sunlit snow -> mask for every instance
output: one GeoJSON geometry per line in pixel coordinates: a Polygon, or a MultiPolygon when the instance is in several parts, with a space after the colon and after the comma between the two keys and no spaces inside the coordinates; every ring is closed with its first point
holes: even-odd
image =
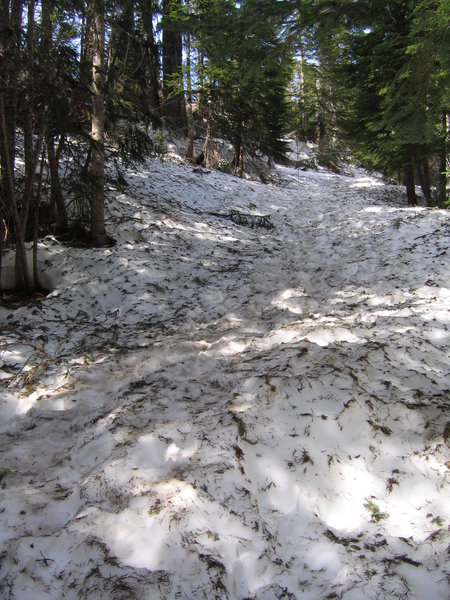
{"type": "MultiPolygon", "coordinates": [[[[450,464],[449,377],[449,216],[447,211],[407,207],[405,190],[353,169],[353,176],[277,167],[277,185],[266,185],[167,161],[151,160],[126,172],[127,188],[108,187],[107,232],[118,241],[114,247],[96,250],[64,247],[50,236],[39,243],[42,282],[53,290],[46,301],[14,310],[0,308],[1,457],[0,462],[0,599],[80,599],[312,599],[375,600],[395,598],[447,600],[450,510],[448,476],[450,464]],[[230,211],[269,215],[274,229],[234,223],[230,211]]],[[[12,273],[13,256],[4,256],[3,282],[12,273]]]]}

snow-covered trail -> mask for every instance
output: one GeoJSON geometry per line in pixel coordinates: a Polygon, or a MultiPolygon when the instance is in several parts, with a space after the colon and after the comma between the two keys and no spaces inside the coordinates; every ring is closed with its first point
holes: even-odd
{"type": "Polygon", "coordinates": [[[2,351],[0,598],[56,598],[161,598],[302,599],[448,598],[446,559],[450,518],[448,477],[450,427],[448,423],[449,217],[445,211],[406,208],[401,190],[358,173],[352,177],[279,169],[280,186],[267,186],[215,173],[197,173],[187,166],[149,160],[148,166],[127,174],[127,191],[110,190],[108,226],[118,245],[98,251],[63,248],[49,238],[40,250],[48,265],[45,274],[55,291],[44,303],[10,312],[0,308],[2,351]],[[275,229],[238,225],[229,218],[230,209],[270,215],[275,229]]]}

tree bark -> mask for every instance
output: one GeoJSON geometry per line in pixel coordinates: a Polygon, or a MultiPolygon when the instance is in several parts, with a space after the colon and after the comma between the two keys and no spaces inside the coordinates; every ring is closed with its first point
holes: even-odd
{"type": "Polygon", "coordinates": [[[56,224],[56,229],[57,233],[62,233],[68,229],[68,219],[64,196],[62,191],[59,174],[59,166],[54,146],[54,138],[48,131],[46,134],[46,144],[48,161],[50,174],[51,188],[51,204],[54,209],[56,224]]]}
{"type": "Polygon", "coordinates": [[[406,188],[408,205],[414,206],[417,205],[417,198],[415,190],[414,170],[412,164],[410,164],[405,168],[404,173],[404,179],[406,188]]]}
{"type": "Polygon", "coordinates": [[[207,101],[206,131],[206,135],[205,140],[203,147],[203,164],[207,167],[216,167],[213,138],[212,115],[212,101],[210,97],[207,101]]]}
{"type": "Polygon", "coordinates": [[[193,110],[192,82],[191,73],[191,37],[189,33],[186,36],[186,80],[187,102],[187,112],[188,134],[188,145],[186,155],[188,159],[192,160],[194,156],[194,141],[195,133],[194,129],[193,110]]]}
{"type": "MultiPolygon", "coordinates": [[[[0,65],[0,93],[3,97],[3,102],[5,121],[5,131],[8,159],[6,159],[3,143],[1,154],[2,178],[8,170],[6,163],[10,162],[14,179],[15,159],[15,146],[18,91],[19,59],[21,30],[22,0],[1,0],[0,5],[0,54],[1,58],[0,65]]],[[[6,192],[9,186],[5,184],[4,188],[6,192]]]]}
{"type": "Polygon", "coordinates": [[[146,59],[146,70],[147,74],[146,81],[148,102],[151,114],[156,118],[160,120],[161,112],[159,94],[159,77],[160,65],[158,49],[154,37],[153,24],[154,4],[153,0],[140,0],[139,5],[140,3],[142,21],[144,40],[144,44],[146,59]]]}
{"type": "Polygon", "coordinates": [[[327,53],[323,45],[323,40],[317,41],[317,58],[318,76],[316,82],[318,95],[317,118],[317,136],[319,160],[328,156],[331,142],[330,137],[330,121],[331,117],[329,107],[329,102],[330,90],[328,89],[327,74],[329,67],[327,53]]]}
{"type": "Polygon", "coordinates": [[[299,66],[298,70],[299,78],[299,88],[300,110],[301,112],[300,117],[300,121],[301,129],[303,136],[306,129],[305,92],[305,81],[304,62],[305,64],[304,55],[304,46],[302,38],[302,31],[300,31],[298,45],[298,56],[299,54],[298,62],[299,66]]]}
{"type": "Polygon", "coordinates": [[[104,218],[104,124],[105,120],[104,87],[105,78],[104,65],[105,26],[104,19],[104,0],[92,0],[93,14],[93,48],[92,71],[92,117],[91,128],[92,150],[91,175],[91,196],[90,200],[91,216],[91,234],[93,242],[96,246],[105,246],[108,242],[108,237],[106,233],[104,218]]]}
{"type": "MultiPolygon", "coordinates": [[[[61,233],[67,230],[68,224],[67,212],[61,186],[59,174],[59,162],[58,157],[55,151],[54,140],[54,130],[51,110],[48,105],[45,112],[45,140],[50,174],[51,188],[51,195],[50,202],[51,208],[56,220],[56,232],[61,233]]],[[[51,59],[52,34],[51,13],[53,6],[53,0],[41,0],[41,11],[42,33],[41,49],[42,59],[42,70],[46,72],[48,77],[52,80],[56,79],[51,59]]]]}
{"type": "Polygon", "coordinates": [[[33,191],[38,161],[41,154],[44,134],[43,129],[43,108],[42,103],[37,103],[34,90],[35,86],[35,47],[34,43],[35,33],[35,0],[28,0],[27,29],[27,67],[26,82],[27,86],[26,97],[27,100],[23,127],[24,133],[25,171],[25,187],[20,215],[22,233],[24,237],[28,222],[29,214],[33,198],[33,191]]]}
{"type": "Polygon", "coordinates": [[[417,166],[417,172],[418,178],[427,206],[432,206],[432,198],[430,178],[428,159],[426,158],[422,161],[418,161],[417,166]]]}
{"type": "Polygon", "coordinates": [[[448,144],[450,140],[450,113],[446,108],[442,112],[442,128],[440,144],[439,161],[439,171],[438,194],[438,204],[442,207],[446,205],[450,195],[448,187],[450,167],[449,163],[448,144]]]}
{"type": "Polygon", "coordinates": [[[80,91],[77,98],[75,100],[75,104],[80,103],[83,105],[88,104],[89,100],[89,96],[92,83],[92,62],[93,58],[92,53],[92,37],[93,33],[92,28],[92,11],[88,9],[82,16],[82,22],[80,46],[80,91]]]}
{"type": "Polygon", "coordinates": [[[0,198],[0,293],[2,290],[2,279],[1,281],[2,265],[3,251],[5,240],[6,242],[7,231],[4,211],[2,203],[0,198]]]}
{"type": "Polygon", "coordinates": [[[45,147],[41,156],[40,170],[39,171],[38,188],[33,206],[34,211],[33,234],[33,279],[35,288],[39,286],[38,265],[38,248],[39,226],[39,209],[41,197],[45,152],[45,147]]]}
{"type": "Polygon", "coordinates": [[[13,163],[9,155],[8,134],[6,120],[6,114],[4,98],[0,93],[0,126],[2,153],[2,158],[4,161],[2,164],[4,190],[9,202],[8,208],[10,212],[13,222],[16,239],[15,243],[16,247],[15,266],[15,289],[27,291],[31,289],[31,283],[29,271],[24,237],[18,209],[14,185],[14,168],[13,163]]]}
{"type": "Polygon", "coordinates": [[[244,148],[245,146],[241,138],[236,138],[234,145],[234,172],[237,176],[242,178],[243,174],[244,166],[244,148]]]}
{"type": "Polygon", "coordinates": [[[167,118],[170,124],[176,127],[182,127],[187,123],[182,73],[182,37],[181,33],[174,30],[172,25],[167,25],[168,21],[172,12],[178,10],[181,6],[181,0],[163,0],[163,17],[166,17],[166,26],[163,19],[163,33],[162,37],[163,51],[163,93],[164,97],[163,116],[167,118]]]}
{"type": "MultiPolygon", "coordinates": [[[[18,80],[21,65],[19,59],[21,28],[22,0],[3,0],[0,4],[0,54],[2,58],[0,70],[0,131],[1,135],[0,154],[0,190],[5,202],[6,208],[13,222],[15,238],[15,289],[27,291],[31,289],[31,282],[25,244],[25,221],[20,218],[15,188],[15,136],[17,120],[18,80]]],[[[33,48],[31,38],[34,34],[34,0],[30,0],[28,15],[28,63],[28,79],[31,74],[30,59],[33,48]]],[[[28,143],[26,150],[28,157],[25,170],[26,180],[25,200],[30,193],[31,175],[30,165],[32,161],[33,154],[28,143]]],[[[25,146],[30,137],[29,129],[30,125],[29,118],[25,117],[24,129],[25,133],[25,146]]],[[[25,201],[24,211],[22,217],[26,218],[27,208],[25,201]]]]}

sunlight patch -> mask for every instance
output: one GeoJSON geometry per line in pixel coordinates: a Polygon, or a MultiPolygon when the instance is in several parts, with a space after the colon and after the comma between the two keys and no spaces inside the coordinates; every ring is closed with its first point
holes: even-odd
{"type": "Polygon", "coordinates": [[[288,289],[278,295],[271,303],[271,305],[281,310],[287,310],[294,314],[303,314],[305,306],[305,301],[301,299],[306,296],[304,289],[288,289]]]}
{"type": "Polygon", "coordinates": [[[305,558],[305,563],[311,571],[321,571],[326,570],[336,574],[341,568],[342,564],[337,547],[330,542],[324,541],[315,541],[311,543],[308,553],[305,558]]]}
{"type": "Polygon", "coordinates": [[[384,186],[384,182],[383,181],[379,179],[375,179],[371,177],[360,177],[353,183],[348,186],[351,188],[365,188],[378,187],[382,187],[384,186]]]}
{"type": "Polygon", "coordinates": [[[172,463],[186,460],[192,456],[196,449],[196,447],[189,449],[182,450],[176,444],[172,443],[168,445],[160,440],[153,434],[148,434],[140,437],[136,445],[131,448],[128,452],[126,460],[127,464],[133,468],[140,468],[146,470],[156,470],[167,467],[167,463],[172,463]]]}
{"type": "Polygon", "coordinates": [[[325,347],[336,342],[359,343],[363,340],[349,330],[342,327],[336,327],[330,328],[322,327],[318,327],[306,335],[305,339],[320,346],[325,347]]]}

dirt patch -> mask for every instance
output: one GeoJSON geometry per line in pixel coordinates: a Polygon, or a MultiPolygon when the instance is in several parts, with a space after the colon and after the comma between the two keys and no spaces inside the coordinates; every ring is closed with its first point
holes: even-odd
{"type": "Polygon", "coordinates": [[[39,303],[46,299],[51,290],[40,289],[29,292],[21,292],[13,290],[7,290],[0,293],[0,305],[6,308],[13,310],[21,307],[39,303]]]}
{"type": "MultiPolygon", "coordinates": [[[[69,246],[79,248],[94,248],[98,247],[94,241],[89,231],[87,231],[82,225],[74,225],[65,232],[55,236],[58,241],[63,244],[69,246]]],[[[116,245],[116,240],[108,236],[108,241],[107,246],[112,247],[116,245]]]]}

